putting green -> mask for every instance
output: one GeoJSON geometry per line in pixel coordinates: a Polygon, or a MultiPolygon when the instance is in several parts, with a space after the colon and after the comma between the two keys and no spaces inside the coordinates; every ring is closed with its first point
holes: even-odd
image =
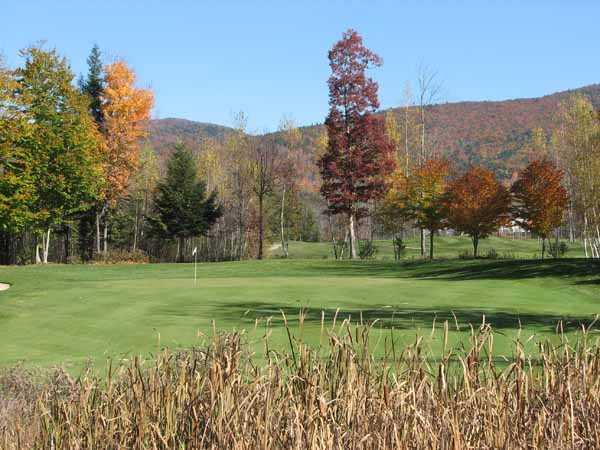
{"type": "MultiPolygon", "coordinates": [[[[426,336],[431,344],[432,357],[439,348],[441,323],[446,320],[455,328],[453,312],[458,319],[460,331],[451,331],[450,340],[454,342],[465,338],[468,323],[480,323],[483,314],[498,332],[495,351],[500,355],[511,351],[511,342],[520,333],[523,340],[535,336],[528,345],[552,335],[558,321],[563,319],[568,330],[589,322],[600,312],[600,265],[583,259],[566,259],[555,261],[480,260],[476,261],[451,260],[436,262],[408,262],[400,264],[389,261],[354,262],[313,259],[309,260],[275,260],[201,264],[198,268],[198,284],[192,283],[193,265],[180,264],[117,265],[113,266],[57,265],[0,268],[0,280],[12,284],[10,289],[0,293],[0,327],[4,341],[0,351],[0,365],[11,365],[19,361],[40,365],[63,364],[72,369],[80,368],[89,357],[98,365],[104,365],[106,358],[148,354],[163,346],[186,347],[198,342],[198,334],[210,332],[212,319],[220,330],[245,329],[258,354],[263,350],[261,339],[267,329],[267,318],[272,317],[269,328],[273,347],[283,347],[288,343],[282,325],[281,310],[288,316],[293,332],[299,337],[298,310],[308,308],[302,334],[308,342],[319,342],[322,310],[329,327],[339,307],[338,322],[351,315],[353,320],[377,321],[373,332],[383,337],[393,336],[399,344],[412,342],[417,334],[426,336]],[[431,334],[434,319],[438,331],[431,334]]],[[[378,344],[383,352],[384,339],[378,344]]]]}

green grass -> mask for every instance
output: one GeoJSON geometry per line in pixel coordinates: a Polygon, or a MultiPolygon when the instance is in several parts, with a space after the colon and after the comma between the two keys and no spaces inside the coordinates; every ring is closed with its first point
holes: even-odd
{"type": "MultiPolygon", "coordinates": [[[[320,339],[321,310],[329,326],[339,307],[338,321],[351,315],[353,320],[377,321],[376,336],[389,337],[392,329],[398,345],[410,343],[418,333],[428,339],[434,356],[440,345],[439,327],[444,320],[449,320],[454,330],[454,311],[462,331],[453,331],[450,336],[452,343],[464,339],[468,323],[480,323],[483,314],[497,331],[496,354],[506,354],[522,326],[521,338],[536,337],[527,344],[533,346],[537,340],[552,336],[557,320],[566,319],[568,329],[590,322],[595,314],[600,313],[600,265],[585,259],[537,260],[442,260],[431,263],[415,260],[399,264],[392,261],[338,261],[318,259],[284,260],[199,264],[197,287],[192,283],[193,266],[188,264],[118,265],[114,266],[56,265],[0,268],[0,281],[12,283],[11,289],[0,293],[0,327],[4,341],[0,350],[0,366],[22,362],[44,366],[64,363],[70,369],[79,369],[90,358],[101,367],[108,357],[121,358],[153,352],[161,346],[186,347],[198,342],[198,334],[210,332],[212,319],[220,330],[246,329],[257,353],[263,350],[261,339],[266,330],[266,318],[273,317],[269,329],[272,346],[282,348],[287,342],[280,311],[288,315],[293,331],[298,335],[298,310],[308,308],[303,334],[305,340],[315,343],[320,339]],[[439,332],[431,334],[434,319],[439,332]]],[[[449,238],[443,245],[448,255],[461,246],[449,238]]],[[[311,244],[298,245],[306,258],[311,244]]],[[[321,244],[312,244],[315,256],[325,247],[321,244]]],[[[515,244],[497,241],[506,246],[515,244]]]]}
{"type": "MultiPolygon", "coordinates": [[[[521,258],[526,259],[539,258],[542,250],[538,239],[516,239],[500,238],[494,236],[480,241],[479,248],[479,256],[485,256],[490,249],[494,249],[499,256],[507,256],[513,258],[521,258]]],[[[441,258],[457,258],[460,253],[467,252],[472,253],[472,244],[470,238],[463,236],[434,236],[434,256],[441,258]]],[[[290,258],[298,259],[333,258],[332,244],[328,242],[315,243],[299,242],[290,242],[289,248],[290,258]]],[[[390,240],[379,240],[374,242],[378,250],[375,259],[386,260],[394,260],[393,246],[390,240]]],[[[406,253],[404,257],[408,259],[420,258],[420,246],[418,238],[410,237],[406,241],[406,253]]],[[[577,258],[585,256],[581,243],[577,242],[572,244],[568,243],[568,250],[565,257],[577,258]]],[[[282,256],[280,247],[276,243],[268,252],[269,257],[278,258],[282,256]]],[[[426,254],[430,250],[426,245],[426,254]]]]}

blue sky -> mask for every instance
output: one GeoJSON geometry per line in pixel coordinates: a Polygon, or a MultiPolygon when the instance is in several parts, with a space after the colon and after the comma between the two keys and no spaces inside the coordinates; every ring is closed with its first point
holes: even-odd
{"type": "Polygon", "coordinates": [[[178,117],[229,125],[235,111],[244,110],[249,118],[250,131],[275,130],[282,115],[292,116],[300,125],[322,121],[327,111],[327,51],[347,27],[355,28],[363,35],[366,45],[383,57],[384,65],[372,73],[379,83],[382,108],[400,104],[405,81],[415,81],[417,67],[421,62],[435,69],[443,83],[442,101],[451,101],[531,97],[600,82],[600,2],[586,1],[418,1],[409,2],[376,0],[286,1],[122,1],[105,0],[98,2],[57,0],[53,1],[0,0],[3,18],[0,30],[0,49],[11,66],[19,63],[18,50],[43,39],[70,60],[73,70],[78,73],[85,71],[85,59],[92,45],[98,42],[108,61],[123,57],[136,69],[141,85],[153,87],[156,95],[155,117],[178,117]]]}

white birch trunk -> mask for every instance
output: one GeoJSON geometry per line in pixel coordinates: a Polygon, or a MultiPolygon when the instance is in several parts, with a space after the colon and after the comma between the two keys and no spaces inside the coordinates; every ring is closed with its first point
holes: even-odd
{"type": "Polygon", "coordinates": [[[350,244],[351,255],[351,259],[357,259],[358,256],[357,251],[356,244],[355,221],[355,217],[354,212],[350,214],[349,222],[350,244]]]}
{"type": "Polygon", "coordinates": [[[49,226],[44,237],[43,242],[43,264],[47,264],[48,262],[49,247],[50,239],[51,228],[49,226]]]}

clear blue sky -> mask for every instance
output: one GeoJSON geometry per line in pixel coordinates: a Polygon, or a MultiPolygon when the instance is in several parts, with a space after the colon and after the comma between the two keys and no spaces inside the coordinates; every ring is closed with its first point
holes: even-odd
{"type": "Polygon", "coordinates": [[[384,66],[372,74],[379,82],[382,107],[399,105],[406,80],[414,80],[418,63],[423,62],[437,70],[444,86],[442,100],[449,101],[531,97],[600,82],[600,1],[417,1],[410,2],[373,0],[355,1],[278,0],[266,1],[166,1],[150,0],[56,1],[3,0],[1,8],[0,49],[10,65],[18,64],[17,50],[42,39],[69,58],[75,73],[85,72],[85,59],[93,43],[98,43],[108,61],[123,57],[137,70],[141,84],[153,88],[156,95],[155,117],[178,117],[230,125],[233,112],[243,110],[249,115],[251,132],[275,129],[283,113],[290,115],[301,125],[322,121],[327,111],[327,51],[346,28],[353,27],[363,35],[366,45],[384,57],[384,66]]]}

